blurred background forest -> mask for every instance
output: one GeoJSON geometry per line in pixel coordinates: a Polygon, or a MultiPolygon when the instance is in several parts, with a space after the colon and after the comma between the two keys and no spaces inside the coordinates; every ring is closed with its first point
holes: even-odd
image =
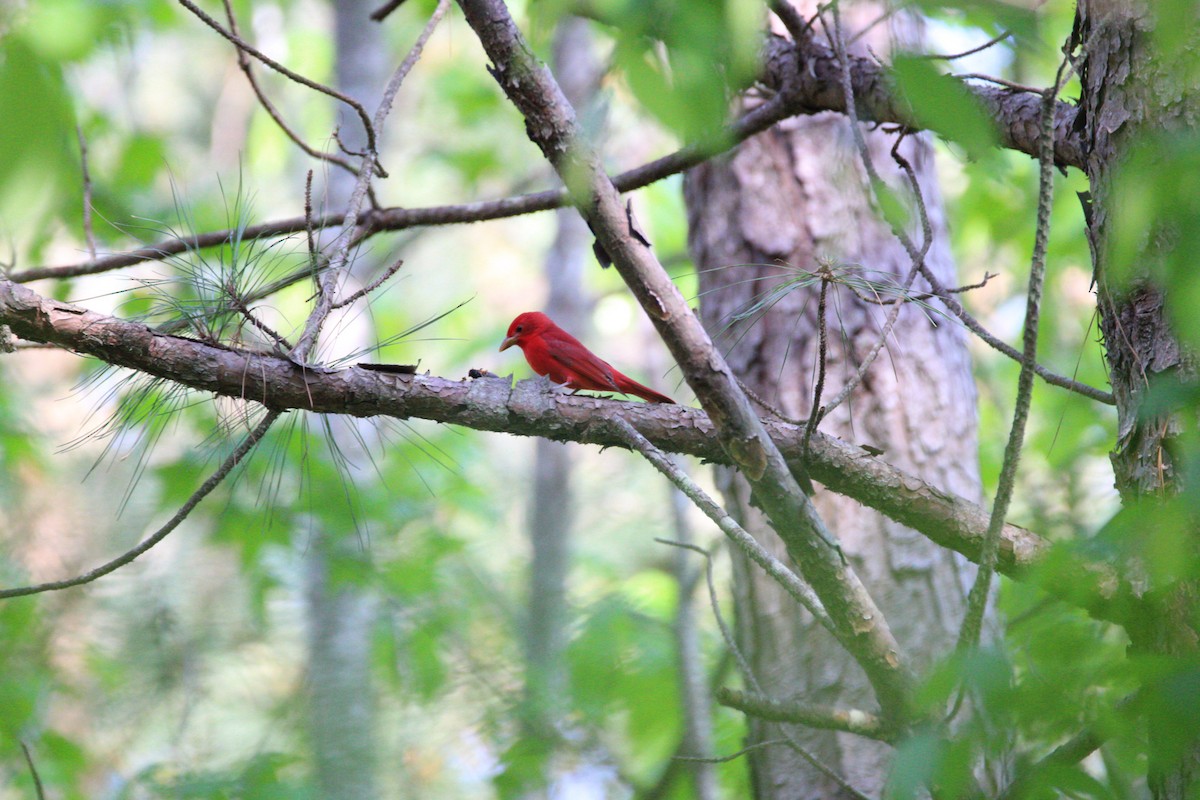
{"type": "MultiPolygon", "coordinates": [[[[527,686],[535,441],[412,420],[359,426],[348,436],[334,420],[294,413],[273,429],[254,455],[170,537],[141,559],[87,587],[0,604],[0,799],[33,796],[24,742],[51,797],[317,797],[311,701],[325,673],[313,662],[317,634],[358,618],[367,633],[352,679],[369,684],[374,772],[382,797],[475,798],[514,796],[524,770],[555,785],[558,797],[694,797],[676,755],[683,734],[676,635],[684,583],[708,683],[734,682],[725,645],[694,572],[703,562],[653,540],[689,535],[715,555],[718,594],[728,607],[728,563],[719,532],[642,460],[624,451],[557,443],[570,466],[563,697],[553,752],[535,745],[527,686]],[[353,601],[336,611],[320,601],[344,590],[353,601]]],[[[170,237],[303,214],[305,170],[316,169],[316,211],[335,210],[332,168],[304,156],[257,104],[231,46],[175,3],[164,0],[37,0],[0,9],[0,255],[9,271],[87,260],[81,142],[85,142],[97,250],[101,255],[170,237]]],[[[61,351],[30,346],[0,357],[0,584],[7,587],[76,574],[129,548],[173,513],[248,426],[241,405],[145,382],[61,351]]],[[[402,258],[405,266],[369,303],[335,319],[317,355],[325,363],[412,363],[439,376],[464,379],[471,368],[529,377],[518,351],[495,352],[512,317],[547,303],[546,269],[564,214],[549,212],[484,223],[422,227],[373,237],[355,255],[368,274],[402,258]]],[[[484,67],[488,60],[453,6],[398,95],[380,153],[392,177],[375,183],[381,205],[415,207],[498,198],[555,186],[553,175],[484,67]]],[[[999,148],[969,158],[958,145],[938,143],[938,167],[961,284],[998,275],[963,301],[1002,340],[1019,340],[1035,221],[1037,162],[999,148]]],[[[1039,383],[1011,519],[1052,539],[1091,535],[1113,515],[1118,503],[1107,455],[1116,437],[1113,409],[1039,383]]],[[[335,37],[335,4],[313,0],[233,3],[244,36],[273,58],[318,81],[334,84],[339,45],[378,51],[389,71],[425,26],[434,3],[411,0],[380,25],[364,21],[376,3],[346,3],[363,27],[335,37]]],[[[1075,171],[1058,177],[1039,361],[1060,373],[1105,388],[1083,215],[1075,195],[1087,182],[1075,171]]],[[[1050,82],[1073,18],[1071,3],[1029,8],[984,2],[967,9],[926,5],[930,50],[963,51],[1009,29],[1015,34],[957,67],[1041,86],[1050,82]]],[[[273,243],[206,251],[206,267],[192,254],[109,273],[34,284],[40,292],[127,317],[180,311],[176,286],[194,292],[196,271],[236,258],[261,285],[305,266],[303,234],[273,243]]],[[[689,130],[689,104],[659,102],[606,25],[588,22],[585,48],[603,73],[594,103],[611,172],[620,172],[678,148],[689,130]]],[[[629,373],[688,404],[692,396],[616,273],[596,266],[587,237],[574,237],[581,339],[629,373]]],[[[1041,658],[1047,704],[1068,703],[1075,683],[1106,669],[1125,643],[1076,612],[1029,618],[1042,595],[1004,581],[998,604],[1008,616],[1011,660],[1041,658]]],[[[1019,365],[970,339],[979,396],[981,475],[989,496],[999,471],[1019,365]]],[[[679,175],[631,194],[657,254],[689,299],[697,294],[679,175]]],[[[260,68],[257,75],[285,119],[317,150],[338,152],[331,133],[354,123],[343,107],[260,68]]],[[[548,62],[563,4],[512,1],[511,10],[548,62]]],[[[313,287],[305,280],[273,296],[262,313],[282,328],[301,321],[313,287]]],[[[714,705],[713,755],[743,747],[743,715],[714,705]]],[[[714,765],[721,797],[750,796],[744,760],[714,765]]],[[[697,481],[710,485],[707,467],[690,464],[697,481]]]]}

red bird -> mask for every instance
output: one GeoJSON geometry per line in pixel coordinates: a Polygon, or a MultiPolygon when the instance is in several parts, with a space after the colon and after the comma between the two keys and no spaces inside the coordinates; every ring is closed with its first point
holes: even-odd
{"type": "Polygon", "coordinates": [[[673,404],[673,400],[629,378],[595,355],[574,337],[554,323],[546,314],[539,312],[526,312],[517,316],[511,324],[499,350],[503,351],[514,345],[520,346],[530,366],[537,374],[547,376],[554,382],[576,390],[612,391],[638,396],[650,402],[673,404]]]}

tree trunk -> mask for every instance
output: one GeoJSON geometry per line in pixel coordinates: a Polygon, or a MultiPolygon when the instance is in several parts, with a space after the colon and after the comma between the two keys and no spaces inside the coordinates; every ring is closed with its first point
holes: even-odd
{"type": "MultiPolygon", "coordinates": [[[[532,734],[544,738],[547,748],[551,750],[568,707],[568,686],[563,654],[566,637],[566,583],[569,566],[570,527],[572,518],[571,473],[573,445],[538,438],[536,445],[533,488],[530,499],[529,530],[531,544],[529,616],[526,633],[526,725],[532,734]]],[[[581,281],[590,243],[586,224],[574,208],[559,208],[555,213],[557,229],[545,266],[549,290],[545,311],[566,329],[582,335],[589,315],[581,281]]],[[[584,108],[598,83],[598,66],[591,52],[592,40],[585,20],[565,17],[556,31],[554,46],[554,70],[573,105],[584,108]]]]}
{"type": "MultiPolygon", "coordinates": [[[[351,513],[347,512],[345,525],[339,530],[325,529],[316,532],[306,554],[306,611],[308,618],[309,721],[314,759],[314,776],[319,796],[332,800],[368,800],[379,795],[376,768],[375,698],[371,670],[371,636],[376,614],[376,600],[364,586],[332,583],[331,562],[339,558],[357,558],[361,542],[351,513]]],[[[387,64],[380,29],[367,18],[377,3],[372,0],[341,0],[333,5],[336,30],[336,86],[359,99],[371,98],[385,79],[387,64]]],[[[364,470],[363,481],[375,479],[367,466],[371,458],[362,453],[363,443],[377,440],[374,426],[364,420],[341,418],[331,420],[331,430],[341,452],[351,454],[342,468],[349,471],[364,470]]],[[[328,200],[332,208],[344,209],[353,188],[354,177],[336,168],[329,173],[328,200]]],[[[340,134],[350,147],[358,149],[364,144],[360,126],[347,124],[340,134]]],[[[370,259],[360,259],[351,270],[353,278],[365,284],[369,279],[370,259]]],[[[368,344],[363,327],[355,325],[345,338],[360,334],[359,344],[368,344]]]]}
{"type": "MultiPolygon", "coordinates": [[[[818,359],[818,284],[790,292],[764,313],[731,324],[733,317],[798,271],[814,271],[825,260],[867,279],[902,281],[912,263],[899,242],[869,206],[865,175],[847,120],[839,114],[792,119],[744,143],[728,156],[691,170],[685,182],[692,254],[700,274],[701,314],[706,326],[726,351],[732,368],[755,393],[791,417],[808,417],[818,359]]],[[[976,440],[976,396],[962,329],[957,323],[906,306],[887,345],[850,398],[821,424],[822,431],[883,450],[888,461],[942,488],[976,500],[980,494],[976,440]]],[[[816,504],[893,628],[906,656],[918,667],[922,658],[947,652],[953,644],[973,569],[922,536],[843,497],[819,491],[816,504]]],[[[766,693],[846,708],[874,708],[871,692],[860,670],[831,637],[752,564],[735,557],[735,594],[739,641],[766,693]]],[[[865,302],[844,286],[828,287],[828,349],[822,406],[839,391],[879,336],[887,308],[865,302]]],[[[886,781],[890,749],[852,735],[794,729],[797,740],[858,790],[877,797],[886,781]]],[[[787,747],[774,746],[753,751],[750,760],[756,798],[838,798],[841,788],[787,747]]],[[[946,285],[956,284],[929,144],[922,137],[908,137],[901,150],[916,170],[935,234],[927,264],[946,285]]],[[[784,547],[750,504],[746,482],[722,467],[717,479],[731,513],[786,561],[784,547]]],[[[902,194],[908,194],[904,179],[889,154],[895,136],[867,132],[868,145],[881,175],[902,194]]],[[[767,723],[751,719],[751,741],[778,738],[767,723]]]]}
{"type": "MultiPolygon", "coordinates": [[[[698,800],[715,800],[719,794],[715,765],[705,760],[713,758],[712,701],[702,653],[698,620],[697,589],[704,580],[705,565],[698,563],[695,554],[683,548],[675,548],[673,571],[678,585],[677,606],[673,629],[676,643],[679,687],[683,728],[681,755],[698,760],[686,762],[692,782],[690,796],[698,800]]],[[[675,542],[694,545],[695,537],[687,515],[693,506],[684,493],[672,485],[670,491],[675,542]]],[[[682,470],[688,468],[680,458],[677,462],[682,470]]]]}
{"type": "MultiPolygon", "coordinates": [[[[1170,390],[1195,379],[1194,357],[1185,353],[1168,322],[1163,289],[1155,279],[1181,267],[1163,261],[1171,255],[1177,233],[1169,221],[1153,220],[1139,251],[1130,262],[1117,263],[1111,249],[1114,212],[1121,210],[1113,183],[1135,140],[1150,144],[1161,131],[1194,134],[1200,117],[1192,60],[1155,52],[1151,32],[1155,22],[1144,4],[1105,0],[1079,0],[1076,36],[1084,46],[1081,104],[1092,200],[1088,221],[1103,334],[1118,415],[1118,439],[1111,460],[1124,505],[1139,504],[1139,517],[1148,521],[1139,534],[1154,535],[1156,506],[1184,490],[1186,478],[1176,460],[1183,426],[1178,407],[1170,402],[1170,390]],[[1155,410],[1146,410],[1146,400],[1158,392],[1155,410]]],[[[1149,786],[1154,797],[1164,800],[1193,797],[1200,774],[1200,740],[1177,722],[1179,697],[1171,692],[1170,679],[1143,688],[1149,735],[1149,786]]],[[[1139,613],[1127,626],[1134,654],[1193,664],[1198,651],[1197,600],[1200,589],[1192,576],[1165,586],[1149,586],[1139,613]]],[[[1198,39],[1194,27],[1179,52],[1194,54],[1198,39]]],[[[1190,537],[1188,552],[1197,548],[1194,520],[1191,529],[1179,534],[1190,537]]],[[[1160,161],[1157,167],[1168,171],[1174,166],[1160,161]]],[[[1127,564],[1131,574],[1137,574],[1138,564],[1127,564]]]]}

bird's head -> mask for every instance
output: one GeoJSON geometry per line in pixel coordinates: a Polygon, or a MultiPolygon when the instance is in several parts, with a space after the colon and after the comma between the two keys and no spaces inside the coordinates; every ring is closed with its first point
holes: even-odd
{"type": "Polygon", "coordinates": [[[545,329],[553,324],[548,316],[540,312],[524,312],[516,317],[510,325],[506,337],[498,350],[503,351],[514,345],[523,347],[527,337],[545,329]]]}

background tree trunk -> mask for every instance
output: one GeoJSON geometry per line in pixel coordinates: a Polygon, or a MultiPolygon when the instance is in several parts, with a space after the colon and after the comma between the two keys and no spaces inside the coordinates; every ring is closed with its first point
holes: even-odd
{"type": "MultiPolygon", "coordinates": [[[[536,445],[533,487],[530,498],[529,529],[531,547],[528,620],[526,634],[526,725],[550,747],[570,703],[564,657],[567,615],[566,581],[569,569],[570,529],[573,513],[571,489],[572,445],[538,438],[536,445]]],[[[564,328],[583,336],[588,324],[589,303],[584,296],[582,276],[589,249],[589,236],[586,224],[573,207],[555,211],[556,234],[544,266],[549,290],[544,310],[564,328]]],[[[559,23],[554,42],[554,70],[573,105],[582,109],[592,96],[599,77],[598,65],[591,51],[592,40],[585,20],[567,17],[559,23]]]]}
{"type": "MultiPolygon", "coordinates": [[[[863,278],[902,281],[912,263],[896,238],[869,205],[864,171],[846,119],[837,113],[792,119],[744,143],[729,155],[692,170],[685,181],[692,253],[700,275],[702,320],[726,351],[732,368],[752,390],[792,417],[808,417],[818,354],[817,286],[793,291],[763,314],[730,326],[732,317],[797,270],[814,271],[822,259],[841,265],[861,265],[863,278]]],[[[909,306],[902,311],[892,337],[851,398],[824,421],[822,431],[882,449],[888,461],[964,498],[979,498],[975,395],[964,333],[959,324],[909,306]]],[[[947,652],[953,645],[973,568],[923,537],[842,496],[819,492],[815,502],[889,621],[908,659],[947,652]]],[[[768,695],[842,707],[875,708],[868,685],[852,660],[815,621],[751,564],[735,556],[736,609],[740,644],[768,695]]],[[[829,289],[827,377],[822,404],[837,393],[879,336],[886,308],[864,302],[843,286],[829,289]]],[[[886,779],[890,748],[850,735],[795,729],[799,742],[863,793],[878,796],[886,779]]],[[[749,760],[758,798],[827,798],[839,796],[840,788],[787,747],[775,746],[754,751],[749,760]]],[[[924,138],[908,137],[901,150],[917,172],[936,236],[926,262],[947,286],[956,284],[929,144],[924,138]]],[[[749,503],[747,486],[736,474],[722,467],[716,476],[730,511],[786,561],[784,547],[749,503]]],[[[883,178],[907,196],[906,183],[889,154],[895,136],[867,132],[868,145],[883,178]]],[[[775,738],[767,724],[751,721],[751,741],[775,738]]],[[[915,21],[898,14],[891,24],[912,37],[915,21]]]]}
{"type": "MultiPolygon", "coordinates": [[[[348,511],[343,528],[317,530],[306,555],[306,611],[308,618],[309,719],[315,768],[315,782],[323,799],[363,800],[379,796],[376,769],[376,714],[371,667],[371,636],[376,616],[376,600],[367,587],[332,581],[331,562],[339,558],[361,558],[362,534],[348,511]]],[[[331,4],[335,22],[336,86],[353,97],[367,100],[375,95],[386,79],[386,53],[379,27],[367,18],[377,4],[374,0],[341,0],[331,4]]],[[[364,482],[374,482],[370,456],[362,453],[363,443],[378,441],[374,427],[369,421],[340,417],[329,420],[338,448],[349,456],[342,468],[351,473],[362,471],[364,482]]],[[[344,209],[353,188],[354,176],[334,168],[329,173],[326,202],[331,209],[344,209]]],[[[366,284],[377,264],[372,258],[360,258],[353,265],[351,278],[366,284]]],[[[340,132],[349,147],[359,149],[365,142],[359,125],[344,125],[340,132]]],[[[370,344],[361,324],[343,331],[341,338],[356,344],[370,344]]],[[[353,482],[353,473],[344,478],[353,482]]]]}

